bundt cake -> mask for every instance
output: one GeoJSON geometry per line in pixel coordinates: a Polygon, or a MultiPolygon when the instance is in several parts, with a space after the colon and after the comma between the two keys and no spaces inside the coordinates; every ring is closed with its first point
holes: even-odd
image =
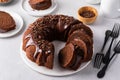
{"type": "Polygon", "coordinates": [[[40,66],[44,66],[50,69],[54,68],[53,67],[54,57],[54,46],[52,42],[52,41],[57,40],[63,41],[67,43],[66,44],[65,47],[61,49],[58,55],[58,59],[60,66],[64,68],[73,70],[77,70],[81,64],[81,63],[86,62],[90,60],[91,60],[93,52],[93,34],[90,28],[84,25],[83,23],[72,17],[64,15],[49,15],[45,16],[36,20],[35,22],[31,24],[27,30],[25,32],[23,36],[23,50],[25,51],[26,55],[30,60],[34,62],[40,66]]]}
{"type": "Polygon", "coordinates": [[[47,9],[52,5],[52,1],[50,0],[29,0],[29,3],[32,8],[36,10],[43,10],[47,9]]]}
{"type": "Polygon", "coordinates": [[[0,32],[2,33],[10,31],[16,28],[16,25],[14,20],[11,15],[3,11],[0,11],[0,32]]]}

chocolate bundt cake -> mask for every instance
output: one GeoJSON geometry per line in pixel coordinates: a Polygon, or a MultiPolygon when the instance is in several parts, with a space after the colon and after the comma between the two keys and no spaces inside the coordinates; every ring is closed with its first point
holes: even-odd
{"type": "Polygon", "coordinates": [[[15,29],[16,25],[14,20],[11,15],[5,12],[1,11],[0,12],[0,32],[2,33],[10,31],[14,29],[15,29]]]}
{"type": "Polygon", "coordinates": [[[35,22],[31,24],[27,30],[25,32],[23,38],[23,49],[26,53],[26,55],[30,60],[34,62],[40,66],[46,66],[46,67],[51,69],[53,68],[54,56],[54,46],[52,42],[52,41],[57,40],[63,41],[67,43],[66,44],[65,47],[61,49],[58,55],[58,60],[61,67],[68,69],[77,70],[81,64],[81,63],[86,62],[90,60],[91,60],[93,52],[93,34],[90,28],[84,25],[83,23],[72,17],[63,15],[48,15],[46,16],[45,16],[36,20],[35,22]]]}
{"type": "Polygon", "coordinates": [[[43,10],[47,9],[52,5],[52,1],[50,0],[29,0],[29,3],[32,8],[36,10],[43,10]]]}

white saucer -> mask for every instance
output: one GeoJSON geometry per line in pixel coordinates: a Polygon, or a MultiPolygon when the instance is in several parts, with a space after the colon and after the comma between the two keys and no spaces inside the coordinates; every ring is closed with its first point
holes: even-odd
{"type": "MultiPolygon", "coordinates": [[[[58,56],[57,56],[60,49],[61,48],[65,45],[64,44],[60,43],[58,45],[58,41],[53,43],[55,44],[53,45],[57,45],[57,47],[60,47],[54,50],[57,50],[55,51],[54,62],[54,66],[52,70],[46,68],[42,66],[39,66],[27,58],[26,54],[22,49],[22,44],[21,47],[21,53],[20,54],[25,63],[32,69],[42,74],[52,76],[65,76],[73,74],[78,72],[82,70],[86,67],[88,66],[91,61],[84,63],[82,63],[79,69],[75,71],[71,70],[67,70],[60,67],[58,61],[58,56]],[[62,44],[62,46],[60,45],[62,44]]],[[[56,48],[56,46],[54,47],[56,48]]]]}
{"type": "Polygon", "coordinates": [[[1,38],[10,37],[16,34],[22,29],[23,25],[23,20],[20,15],[17,14],[17,13],[10,11],[0,10],[1,11],[3,11],[9,13],[13,18],[16,24],[16,29],[9,31],[5,33],[0,33],[0,36],[1,38]]]}
{"type": "Polygon", "coordinates": [[[28,14],[32,16],[42,16],[47,15],[51,13],[57,8],[57,4],[56,0],[52,0],[52,6],[49,8],[45,10],[33,10],[30,5],[29,6],[28,0],[23,0],[22,5],[23,10],[28,14]]]}

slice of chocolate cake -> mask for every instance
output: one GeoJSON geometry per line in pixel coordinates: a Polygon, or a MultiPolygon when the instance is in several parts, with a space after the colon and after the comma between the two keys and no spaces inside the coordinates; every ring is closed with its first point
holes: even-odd
{"type": "Polygon", "coordinates": [[[77,39],[75,39],[68,44],[60,51],[59,56],[59,62],[62,67],[74,70],[76,70],[80,67],[81,63],[87,56],[87,48],[85,43],[84,42],[84,41],[77,39]]]}
{"type": "Polygon", "coordinates": [[[79,39],[84,41],[86,45],[88,50],[87,54],[88,54],[86,59],[84,59],[84,61],[88,61],[92,58],[93,50],[93,44],[92,46],[93,42],[92,38],[89,37],[91,36],[89,36],[85,33],[79,30],[77,30],[73,32],[69,37],[67,41],[67,45],[68,44],[75,39],[79,39]]]}
{"type": "Polygon", "coordinates": [[[16,27],[15,21],[14,20],[11,15],[5,12],[1,11],[0,12],[0,32],[2,33],[10,31],[15,29],[16,27]]]}
{"type": "Polygon", "coordinates": [[[68,67],[73,70],[77,70],[80,66],[84,59],[86,59],[87,55],[87,47],[84,41],[83,41],[79,39],[75,39],[72,41],[71,42],[74,46],[74,53],[76,56],[76,62],[73,62],[75,63],[71,66],[68,67]]]}
{"type": "Polygon", "coordinates": [[[90,28],[83,24],[80,23],[78,24],[73,25],[71,29],[68,34],[68,36],[74,32],[74,31],[78,30],[82,31],[88,35],[92,38],[93,36],[93,34],[90,28]]]}
{"type": "Polygon", "coordinates": [[[39,51],[35,56],[36,60],[36,63],[41,66],[45,66],[50,69],[54,68],[53,67],[53,64],[54,60],[53,62],[54,58],[54,47],[52,43],[44,40],[40,40],[38,44],[40,50],[39,51]]]}
{"type": "Polygon", "coordinates": [[[43,10],[47,9],[52,5],[52,1],[50,0],[29,0],[29,3],[32,8],[36,10],[43,10]]]}
{"type": "Polygon", "coordinates": [[[74,53],[74,48],[73,44],[69,43],[71,44],[66,45],[63,49],[60,50],[59,54],[58,58],[59,56],[59,61],[60,65],[64,68],[68,68],[68,67],[73,65],[75,63],[76,59],[76,55],[74,53]]]}

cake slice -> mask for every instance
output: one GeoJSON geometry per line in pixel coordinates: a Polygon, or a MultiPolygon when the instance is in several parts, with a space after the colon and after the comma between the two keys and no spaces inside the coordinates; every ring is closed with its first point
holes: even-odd
{"type": "Polygon", "coordinates": [[[14,20],[11,15],[5,12],[1,11],[0,12],[0,32],[3,33],[13,30],[16,28],[16,25],[14,20]]]}
{"type": "Polygon", "coordinates": [[[62,49],[61,50],[59,54],[59,61],[60,65],[64,68],[75,70],[76,70],[80,67],[81,63],[87,56],[87,48],[85,43],[84,42],[84,41],[77,39],[75,39],[68,44],[62,49]]]}
{"type": "Polygon", "coordinates": [[[73,32],[69,37],[66,44],[68,44],[75,39],[78,39],[84,41],[87,47],[87,55],[86,59],[84,59],[85,62],[90,60],[92,58],[93,50],[93,39],[85,33],[84,32],[80,30],[77,30],[73,32]]]}
{"type": "Polygon", "coordinates": [[[51,0],[29,0],[29,3],[32,8],[36,10],[44,10],[49,8],[52,4],[51,0]]]}
{"type": "Polygon", "coordinates": [[[61,65],[61,67],[65,68],[69,68],[68,67],[73,65],[75,63],[76,59],[76,55],[74,53],[74,48],[73,44],[69,43],[71,44],[66,45],[63,49],[61,49],[58,56],[60,65],[61,65]]]}

